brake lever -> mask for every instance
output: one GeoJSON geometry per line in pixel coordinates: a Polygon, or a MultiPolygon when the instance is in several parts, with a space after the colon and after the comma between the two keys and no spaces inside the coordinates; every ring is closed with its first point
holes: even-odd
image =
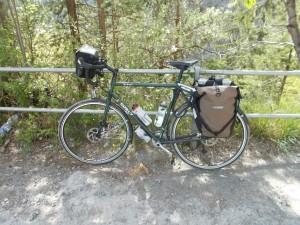
{"type": "Polygon", "coordinates": [[[104,75],[103,70],[97,69],[96,68],[95,73],[101,77],[105,76],[104,75]]]}

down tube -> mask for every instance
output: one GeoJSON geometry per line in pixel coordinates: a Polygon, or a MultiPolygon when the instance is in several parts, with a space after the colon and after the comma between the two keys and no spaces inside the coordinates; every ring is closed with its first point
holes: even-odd
{"type": "Polygon", "coordinates": [[[126,113],[127,114],[135,119],[141,127],[147,134],[149,136],[154,139],[157,139],[157,137],[155,136],[142,121],[138,116],[133,113],[132,112],[124,102],[114,94],[113,93],[113,97],[118,105],[123,109],[126,113]]]}
{"type": "MultiPolygon", "coordinates": [[[[179,94],[180,90],[178,89],[178,85],[175,83],[168,84],[156,83],[143,83],[123,82],[118,82],[114,83],[114,86],[129,87],[146,87],[167,88],[173,88],[173,95],[170,103],[165,117],[161,128],[163,131],[161,137],[162,137],[164,132],[166,131],[166,127],[168,123],[168,120],[170,116],[172,110],[174,109],[175,103],[179,94]]],[[[157,138],[149,128],[143,124],[143,123],[137,116],[133,114],[125,103],[119,98],[114,94],[113,95],[113,96],[117,103],[123,108],[125,112],[135,118],[148,135],[155,139],[156,140],[157,138]]]]}

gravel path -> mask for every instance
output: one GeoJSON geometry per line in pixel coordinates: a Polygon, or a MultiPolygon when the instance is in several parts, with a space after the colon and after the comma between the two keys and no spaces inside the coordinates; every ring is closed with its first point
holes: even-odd
{"type": "Polygon", "coordinates": [[[81,224],[127,224],[131,225],[136,224],[162,225],[166,224],[217,225],[247,225],[256,224],[289,225],[300,224],[300,157],[297,157],[297,151],[288,155],[278,155],[273,157],[265,156],[258,150],[261,145],[250,145],[248,150],[238,162],[226,169],[211,171],[206,171],[195,169],[180,163],[179,158],[175,166],[171,166],[168,159],[163,152],[147,147],[137,151],[138,146],[133,147],[123,156],[114,162],[100,167],[90,166],[77,163],[61,152],[53,154],[54,147],[48,144],[41,144],[29,150],[24,158],[19,154],[20,148],[10,143],[0,154],[0,220],[2,225],[23,224],[81,224]]]}

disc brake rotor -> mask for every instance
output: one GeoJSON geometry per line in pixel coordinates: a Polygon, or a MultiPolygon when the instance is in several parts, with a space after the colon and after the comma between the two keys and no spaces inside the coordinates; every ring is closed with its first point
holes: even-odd
{"type": "Polygon", "coordinates": [[[98,133],[98,128],[92,128],[87,132],[87,136],[86,134],[88,140],[93,143],[95,143],[100,142],[101,136],[102,135],[98,133]]]}

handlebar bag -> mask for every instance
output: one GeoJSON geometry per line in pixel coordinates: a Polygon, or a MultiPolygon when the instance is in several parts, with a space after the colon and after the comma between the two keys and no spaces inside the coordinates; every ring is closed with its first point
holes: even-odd
{"type": "Polygon", "coordinates": [[[196,124],[198,129],[204,137],[213,138],[225,138],[231,135],[235,124],[237,111],[238,111],[239,101],[241,97],[238,87],[232,82],[228,83],[228,81],[226,78],[226,85],[223,85],[225,79],[219,79],[211,78],[200,85],[196,85],[196,91],[194,100],[194,104],[197,112],[194,115],[196,124]]]}
{"type": "MultiPolygon", "coordinates": [[[[97,49],[94,48],[86,44],[84,45],[76,51],[75,56],[76,74],[78,77],[82,78],[86,78],[85,75],[85,70],[78,60],[79,56],[83,58],[85,62],[90,64],[95,65],[98,63],[99,59],[99,55],[97,49]]],[[[92,79],[94,78],[95,74],[95,70],[93,69],[89,71],[89,78],[92,79]]]]}

